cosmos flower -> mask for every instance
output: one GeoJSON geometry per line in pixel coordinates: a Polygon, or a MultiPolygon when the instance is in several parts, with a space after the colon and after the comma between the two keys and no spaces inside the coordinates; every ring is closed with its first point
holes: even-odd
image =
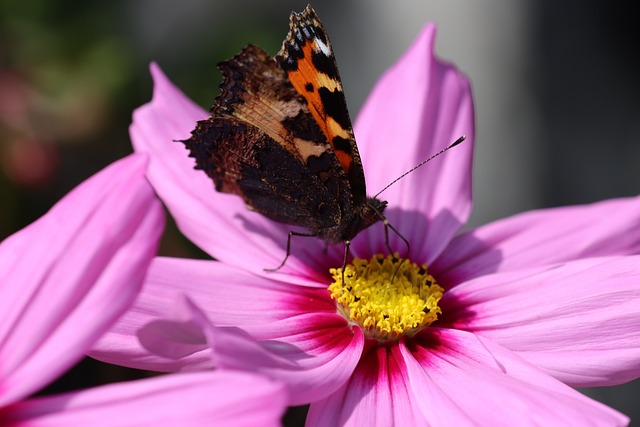
{"type": "Polygon", "coordinates": [[[40,219],[0,243],[0,396],[0,426],[79,425],[114,426],[176,425],[177,419],[197,426],[202,419],[224,425],[240,420],[250,426],[261,414],[266,424],[277,425],[285,404],[285,394],[280,384],[248,373],[224,372],[173,375],[44,397],[28,398],[80,360],[92,345],[131,304],[140,290],[149,264],[155,255],[164,224],[164,211],[144,176],[148,156],[134,154],[108,167],[73,190],[40,219]]]}
{"type": "Polygon", "coordinates": [[[128,366],[161,371],[199,371],[216,367],[254,370],[284,381],[290,390],[289,405],[310,404],[307,425],[626,425],[627,417],[580,394],[571,387],[613,385],[637,378],[640,373],[640,256],[640,198],[618,199],[589,205],[533,211],[460,233],[471,212],[471,168],[474,130],[472,96],[468,80],[452,66],[436,58],[433,52],[435,28],[427,25],[405,55],[381,78],[358,116],[355,129],[370,194],[463,134],[467,141],[394,185],[381,196],[390,203],[384,215],[411,242],[410,254],[402,242],[392,237],[390,244],[399,255],[395,257],[386,249],[382,224],[373,225],[351,241],[352,262],[345,273],[346,286],[341,286],[342,247],[328,247],[314,238],[293,239],[291,256],[284,267],[275,273],[264,271],[282,262],[289,228],[247,210],[239,197],[215,192],[211,181],[193,163],[180,142],[207,113],[187,99],[153,64],[151,69],[155,84],[153,100],[135,112],[131,133],[135,150],[151,155],[148,178],[186,236],[218,261],[155,258],[142,294],[133,307],[91,352],[98,359],[128,366]]]}

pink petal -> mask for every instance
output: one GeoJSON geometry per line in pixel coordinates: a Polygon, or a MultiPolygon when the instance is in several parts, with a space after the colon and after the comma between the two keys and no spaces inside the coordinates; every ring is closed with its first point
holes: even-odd
{"type": "Polygon", "coordinates": [[[433,272],[441,282],[453,285],[488,273],[512,271],[574,260],[587,257],[639,254],[640,248],[640,197],[615,199],[587,205],[538,210],[521,214],[486,225],[456,237],[433,266],[433,272]]]}
{"type": "Polygon", "coordinates": [[[176,360],[184,358],[198,351],[204,351],[210,359],[208,368],[245,369],[258,370],[262,367],[273,367],[284,366],[288,368],[296,368],[295,364],[272,353],[264,346],[243,330],[236,327],[217,327],[210,322],[206,314],[192,301],[183,294],[176,299],[174,312],[170,318],[150,321],[137,332],[141,345],[150,352],[162,357],[176,360]]]}
{"type": "Polygon", "coordinates": [[[372,425],[420,425],[441,426],[464,425],[627,425],[628,418],[601,404],[591,400],[535,368],[500,346],[466,332],[433,328],[412,340],[408,339],[398,344],[374,348],[363,357],[351,380],[331,397],[311,404],[307,421],[308,426],[340,425],[349,426],[372,425]]]}
{"type": "MultiPolygon", "coordinates": [[[[471,171],[474,140],[474,116],[472,95],[469,80],[453,66],[438,59],[434,53],[435,25],[427,25],[407,52],[378,82],[359,115],[355,125],[355,131],[367,177],[368,193],[374,194],[415,165],[450,144],[464,134],[468,138],[465,142],[399,181],[382,194],[381,198],[390,202],[385,214],[390,222],[410,241],[412,258],[429,263],[441,252],[454,234],[468,219],[471,209],[471,171]]],[[[376,225],[354,240],[354,254],[365,257],[377,252],[386,252],[381,224],[376,225]]],[[[393,238],[394,247],[402,253],[407,250],[401,241],[393,238]]]]}
{"type": "Polygon", "coordinates": [[[296,362],[297,369],[282,369],[262,370],[262,372],[288,384],[292,394],[290,405],[300,405],[324,398],[342,386],[352,374],[360,358],[364,344],[364,336],[359,328],[351,328],[345,319],[336,314],[310,313],[306,315],[296,316],[267,325],[256,325],[261,327],[247,328],[255,338],[268,345],[270,350],[277,356],[296,362]]]}
{"type": "Polygon", "coordinates": [[[556,378],[573,386],[600,386],[624,383],[640,376],[640,292],[640,255],[627,257],[586,259],[556,266],[517,272],[489,275],[458,286],[445,294],[442,301],[443,324],[475,332],[508,348],[556,378]]]}
{"type": "Polygon", "coordinates": [[[349,426],[403,426],[426,425],[424,416],[417,410],[418,405],[406,379],[406,367],[392,352],[397,353],[397,346],[375,346],[363,356],[351,379],[335,393],[327,398],[312,403],[307,418],[306,426],[328,426],[332,425],[349,426]]]}
{"type": "MultiPolygon", "coordinates": [[[[167,356],[167,350],[176,348],[189,349],[189,344],[194,344],[193,337],[203,336],[208,344],[207,349],[217,367],[225,369],[244,370],[261,373],[286,383],[289,387],[291,399],[288,405],[301,405],[329,395],[349,378],[360,356],[362,349],[362,333],[357,333],[355,341],[344,320],[332,315],[318,321],[314,315],[296,316],[288,327],[279,322],[276,328],[272,326],[264,328],[272,333],[260,342],[243,330],[235,327],[216,327],[209,320],[204,312],[188,299],[181,304],[183,308],[174,322],[157,321],[141,331],[140,340],[150,351],[167,356]],[[187,346],[183,336],[176,336],[175,332],[185,327],[187,326],[187,346]],[[158,327],[168,327],[174,332],[172,337],[158,327]],[[295,335],[291,337],[281,335],[287,331],[295,331],[295,335]],[[200,334],[193,334],[196,326],[200,327],[200,334]],[[317,335],[325,339],[317,339],[317,335]],[[274,329],[280,333],[274,334],[274,329]]],[[[172,350],[170,357],[181,356],[172,350]]]]}
{"type": "Polygon", "coordinates": [[[130,132],[135,151],[150,153],[151,159],[147,176],[154,188],[168,208],[180,229],[189,239],[216,259],[261,275],[314,285],[328,275],[327,264],[340,265],[339,257],[326,257],[319,274],[308,267],[318,264],[317,258],[323,258],[323,244],[312,238],[294,238],[290,259],[279,272],[267,273],[264,269],[277,267],[285,257],[286,251],[287,234],[291,227],[275,223],[256,213],[249,211],[238,196],[215,192],[213,181],[201,170],[194,170],[195,163],[182,143],[175,141],[188,138],[197,121],[205,119],[208,114],[194,104],[168,80],[157,65],[151,64],[151,72],[155,83],[153,101],[135,110],[130,132]],[[284,272],[296,273],[293,277],[284,272]]]}
{"type": "Polygon", "coordinates": [[[0,246],[0,384],[0,407],[31,393],[46,384],[81,358],[83,354],[126,308],[134,299],[142,283],[148,265],[156,251],[164,220],[162,207],[144,177],[147,156],[133,155],[110,166],[83,183],[66,196],[39,220],[8,238],[0,246]]]}
{"type": "Polygon", "coordinates": [[[292,404],[302,404],[331,392],[341,385],[351,374],[360,356],[364,339],[359,329],[351,329],[344,318],[338,315],[327,291],[271,281],[240,269],[217,262],[161,258],[157,258],[152,265],[143,290],[135,304],[100,341],[90,354],[99,360],[135,368],[163,371],[194,370],[210,369],[217,357],[221,366],[230,366],[229,360],[235,359],[234,369],[258,369],[250,352],[237,341],[228,345],[216,344],[213,357],[209,349],[212,342],[230,342],[238,336],[225,335],[218,329],[214,339],[209,336],[207,346],[207,332],[202,332],[202,322],[196,321],[196,316],[185,316],[176,322],[175,308],[181,295],[186,295],[200,307],[208,319],[216,326],[234,326],[240,328],[278,359],[287,362],[275,367],[271,365],[260,368],[260,372],[266,373],[287,383],[292,390],[292,404]],[[138,339],[140,330],[155,321],[145,338],[154,352],[143,346],[138,339]]]}
{"type": "Polygon", "coordinates": [[[26,401],[17,404],[0,411],[0,425],[53,426],[174,426],[178,425],[199,426],[278,426],[285,409],[286,393],[282,385],[264,378],[244,373],[226,371],[222,372],[190,374],[178,374],[127,383],[109,385],[84,391],[26,401]]]}
{"type": "Polygon", "coordinates": [[[405,365],[410,388],[427,422],[434,426],[465,425],[524,425],[585,426],[620,426],[629,424],[628,418],[612,409],[592,400],[543,373],[500,346],[472,334],[459,331],[434,328],[430,331],[417,337],[415,342],[400,346],[401,355],[397,355],[405,365]]]}
{"type": "Polygon", "coordinates": [[[135,368],[159,371],[170,371],[204,369],[211,366],[210,356],[197,353],[183,360],[173,361],[151,355],[139,344],[137,332],[150,322],[171,317],[174,312],[175,301],[185,295],[198,303],[216,325],[226,326],[231,325],[247,328],[262,324],[270,324],[276,321],[312,311],[335,314],[335,305],[330,299],[326,290],[302,287],[272,281],[252,274],[238,268],[214,261],[208,261],[160,257],[155,259],[150,267],[147,282],[134,305],[101,339],[92,350],[91,356],[106,362],[135,368]]]}

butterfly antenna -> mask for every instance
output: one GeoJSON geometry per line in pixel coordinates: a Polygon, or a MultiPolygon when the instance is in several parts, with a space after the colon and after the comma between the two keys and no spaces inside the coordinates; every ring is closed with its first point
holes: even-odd
{"type": "Polygon", "coordinates": [[[412,168],[401,175],[386,186],[373,197],[376,198],[383,192],[400,180],[407,175],[426,164],[428,162],[464,141],[467,136],[463,135],[454,142],[445,148],[434,154],[428,158],[412,168]]]}

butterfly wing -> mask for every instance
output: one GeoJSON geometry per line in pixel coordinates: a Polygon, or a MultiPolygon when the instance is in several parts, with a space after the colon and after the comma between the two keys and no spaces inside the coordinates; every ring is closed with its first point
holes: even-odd
{"type": "Polygon", "coordinates": [[[340,221],[343,206],[350,206],[351,200],[348,191],[348,182],[322,131],[309,111],[306,101],[292,87],[284,72],[274,59],[258,47],[248,46],[241,53],[219,65],[223,75],[221,91],[211,110],[211,117],[198,123],[190,139],[183,141],[196,160],[197,168],[202,169],[213,179],[217,190],[242,196],[248,207],[276,221],[305,227],[317,234],[320,230],[336,226],[340,221]]]}
{"type": "Polygon", "coordinates": [[[305,164],[310,156],[317,156],[329,149],[326,140],[309,112],[305,102],[295,91],[288,82],[285,75],[272,57],[258,47],[249,45],[239,54],[230,60],[222,62],[218,66],[223,75],[220,94],[216,99],[211,111],[213,117],[234,117],[262,130],[285,149],[305,164]]]}
{"type": "Polygon", "coordinates": [[[333,50],[327,35],[314,10],[308,5],[303,12],[290,14],[290,29],[281,49],[276,55],[276,59],[287,74],[289,80],[297,92],[307,101],[311,115],[319,125],[349,182],[354,205],[360,207],[366,200],[366,188],[363,169],[353,132],[333,50]]]}
{"type": "Polygon", "coordinates": [[[202,169],[212,178],[218,191],[239,195],[245,202],[249,208],[273,220],[284,223],[306,227],[313,232],[333,225],[339,221],[339,207],[335,198],[317,177],[294,155],[259,129],[243,121],[230,117],[217,117],[213,119],[199,122],[190,139],[185,144],[197,162],[197,168],[202,169]]]}

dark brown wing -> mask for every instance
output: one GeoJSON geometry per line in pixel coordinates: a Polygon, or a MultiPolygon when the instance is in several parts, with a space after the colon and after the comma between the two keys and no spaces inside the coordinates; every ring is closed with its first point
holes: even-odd
{"type": "Polygon", "coordinates": [[[289,32],[276,58],[286,72],[291,83],[296,90],[308,103],[310,111],[322,130],[349,182],[355,206],[363,204],[366,198],[366,188],[361,160],[355,140],[343,90],[331,44],[322,25],[313,9],[308,5],[304,12],[291,14],[289,32]]]}
{"type": "Polygon", "coordinates": [[[275,221],[306,227],[314,233],[337,224],[340,220],[341,211],[336,198],[321,181],[317,175],[308,168],[293,154],[260,129],[236,118],[224,117],[217,117],[199,122],[190,139],[185,144],[197,162],[197,168],[202,169],[212,178],[218,191],[236,194],[243,198],[248,207],[275,221]]]}
{"type": "Polygon", "coordinates": [[[220,94],[211,110],[212,115],[209,119],[199,122],[190,139],[184,142],[197,162],[197,168],[205,170],[215,183],[217,190],[241,196],[250,208],[276,221],[304,226],[315,232],[322,228],[331,227],[339,223],[343,210],[352,208],[349,184],[322,131],[309,111],[306,101],[295,90],[276,61],[257,46],[248,46],[234,58],[218,65],[224,75],[220,94]]]}

